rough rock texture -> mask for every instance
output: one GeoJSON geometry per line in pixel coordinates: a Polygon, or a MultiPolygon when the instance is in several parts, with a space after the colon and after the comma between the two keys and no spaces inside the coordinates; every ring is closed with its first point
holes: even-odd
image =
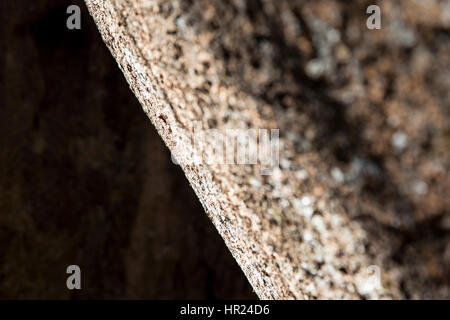
{"type": "Polygon", "coordinates": [[[266,299],[299,298],[450,298],[450,232],[449,122],[450,46],[448,1],[381,1],[382,29],[371,31],[365,27],[367,1],[248,1],[85,0],[104,39],[145,111],[180,164],[208,214],[258,295],[266,299]],[[210,142],[190,147],[184,142],[194,130],[194,121],[201,121],[203,129],[250,128],[280,128],[280,167],[268,176],[261,175],[257,165],[194,165],[184,159],[187,153],[202,154],[210,142]],[[371,264],[379,267],[381,278],[380,287],[369,281],[371,264]]]}
{"type": "Polygon", "coordinates": [[[256,298],[248,282],[207,217],[179,167],[172,164],[168,150],[146,117],[105,45],[83,1],[79,0],[0,1],[0,261],[0,299],[84,299],[125,298],[168,299],[211,299],[256,298]],[[74,3],[82,8],[82,29],[70,31],[66,28],[66,8],[74,3]],[[72,264],[80,265],[82,291],[69,291],[66,286],[66,267],[72,264]]]}

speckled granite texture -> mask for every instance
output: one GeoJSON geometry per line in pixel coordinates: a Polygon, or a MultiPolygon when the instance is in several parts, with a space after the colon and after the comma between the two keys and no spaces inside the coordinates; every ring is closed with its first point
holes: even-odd
{"type": "Polygon", "coordinates": [[[382,29],[370,31],[365,26],[367,1],[247,1],[85,0],[104,39],[145,111],[181,166],[209,216],[258,295],[263,299],[354,298],[449,298],[450,265],[449,178],[450,122],[449,102],[450,66],[449,1],[381,1],[382,29]],[[240,165],[193,165],[183,160],[185,154],[191,151],[201,154],[207,146],[196,146],[193,151],[185,148],[183,132],[193,132],[193,121],[201,121],[204,129],[251,128],[280,128],[280,167],[268,176],[260,175],[258,166],[240,165]],[[380,270],[381,283],[373,286],[368,270],[374,265],[380,270]]]}

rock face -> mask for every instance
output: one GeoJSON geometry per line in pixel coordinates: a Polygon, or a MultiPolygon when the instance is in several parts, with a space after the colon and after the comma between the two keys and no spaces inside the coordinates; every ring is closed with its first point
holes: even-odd
{"type": "Polygon", "coordinates": [[[289,1],[285,0],[247,1],[86,0],[87,5],[106,43],[146,113],[181,166],[209,216],[258,295],[263,299],[352,298],[449,298],[450,266],[450,176],[450,110],[449,106],[450,64],[449,3],[444,1],[383,1],[381,5],[382,29],[369,31],[366,27],[366,1],[289,1]],[[261,175],[260,165],[192,164],[187,154],[201,156],[212,147],[213,141],[206,139],[197,144],[187,144],[199,123],[202,129],[279,129],[279,166],[268,175],[261,175]]]}
{"type": "Polygon", "coordinates": [[[255,298],[250,286],[214,228],[213,223],[260,298],[450,298],[450,96],[450,6],[448,1],[381,1],[381,30],[366,29],[366,9],[371,1],[221,0],[85,0],[49,0],[0,1],[0,264],[0,298],[255,298]],[[206,136],[191,143],[198,130],[279,129],[279,166],[263,176],[260,165],[191,163],[192,157],[215,156],[216,140],[206,136]],[[83,291],[67,291],[65,270],[70,263],[81,266],[83,291]],[[82,8],[82,29],[69,31],[66,27],[66,8],[74,3],[82,8]],[[191,189],[179,168],[174,165],[160,135],[178,162],[192,185],[191,189]],[[159,136],[146,119],[145,112],[158,130],[159,136]],[[205,208],[205,216],[192,188],[205,208]],[[121,68],[108,53],[104,41],[121,68]]]}

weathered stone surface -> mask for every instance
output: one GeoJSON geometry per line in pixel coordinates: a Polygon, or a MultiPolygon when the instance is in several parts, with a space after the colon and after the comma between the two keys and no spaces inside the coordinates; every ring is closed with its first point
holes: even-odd
{"type": "MultiPolygon", "coordinates": [[[[209,216],[259,296],[266,299],[297,298],[448,298],[450,276],[449,203],[449,86],[450,82],[448,1],[427,1],[427,5],[413,1],[382,1],[382,30],[370,31],[366,29],[365,1],[246,1],[85,0],[105,41],[146,113],[179,162],[209,216]],[[185,132],[192,133],[194,121],[202,121],[203,129],[250,128],[280,128],[280,167],[269,176],[261,176],[257,166],[239,165],[193,165],[183,159],[191,150],[183,142],[185,132]],[[373,264],[380,269],[381,286],[374,285],[368,272],[373,264]]],[[[206,140],[204,145],[194,146],[193,152],[200,155],[210,142],[206,140]]]]}

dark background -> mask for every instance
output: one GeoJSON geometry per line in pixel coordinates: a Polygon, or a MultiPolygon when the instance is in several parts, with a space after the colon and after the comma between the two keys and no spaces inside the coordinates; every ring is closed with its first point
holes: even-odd
{"type": "Polygon", "coordinates": [[[179,167],[172,164],[169,152],[145,115],[103,42],[83,1],[40,0],[32,1],[1,1],[0,138],[0,298],[228,298],[256,298],[244,276],[206,215],[179,167]],[[72,264],[80,265],[82,275],[82,290],[69,291],[66,287],[66,267],[72,264]],[[76,3],[82,10],[82,30],[67,30],[66,25],[66,7],[76,3]]]}

